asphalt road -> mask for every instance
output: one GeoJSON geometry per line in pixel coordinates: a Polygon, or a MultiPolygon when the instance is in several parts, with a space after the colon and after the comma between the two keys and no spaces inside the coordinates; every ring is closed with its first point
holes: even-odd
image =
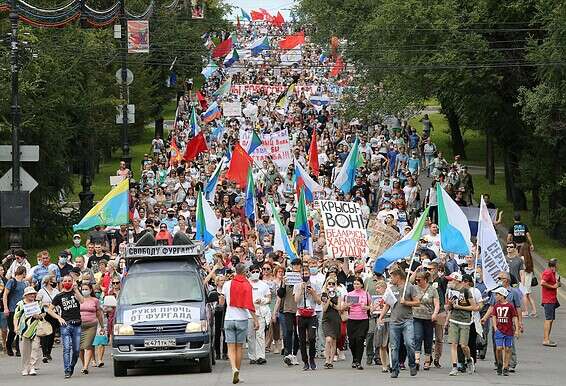
{"type": "MultiPolygon", "coordinates": [[[[558,309],[556,330],[552,339],[558,343],[558,347],[553,349],[541,346],[543,320],[540,315],[537,319],[526,319],[526,333],[519,339],[517,372],[508,377],[497,376],[493,370],[491,349],[486,360],[478,363],[476,374],[449,377],[449,348],[446,344],[442,361],[443,368],[420,372],[416,377],[410,377],[407,371],[402,371],[398,379],[390,379],[388,374],[382,374],[379,366],[366,367],[364,371],[351,369],[349,361],[335,363],[335,368],[331,370],[319,369],[315,371],[303,372],[299,365],[289,368],[282,363],[280,355],[268,354],[268,363],[262,366],[244,364],[240,374],[245,385],[263,385],[269,382],[269,386],[304,384],[311,384],[315,386],[363,384],[369,384],[377,381],[384,384],[415,384],[425,381],[429,384],[478,384],[485,385],[498,384],[521,385],[563,385],[566,374],[566,366],[564,359],[566,352],[566,307],[558,309]]],[[[0,354],[0,385],[54,385],[62,382],[88,386],[101,385],[107,386],[111,382],[118,382],[122,385],[148,385],[171,386],[192,384],[201,386],[224,385],[231,384],[231,371],[227,361],[218,361],[212,374],[199,374],[196,368],[168,368],[140,369],[130,370],[128,377],[118,379],[113,377],[111,359],[107,354],[105,367],[91,369],[89,376],[80,374],[80,362],[71,380],[63,380],[62,359],[62,351],[59,345],[54,350],[54,361],[48,364],[41,363],[39,367],[39,375],[35,377],[22,377],[19,372],[20,358],[10,357],[0,354]]],[[[317,359],[318,366],[323,365],[323,360],[317,359]]],[[[536,286],[537,295],[541,288],[536,286]]]]}

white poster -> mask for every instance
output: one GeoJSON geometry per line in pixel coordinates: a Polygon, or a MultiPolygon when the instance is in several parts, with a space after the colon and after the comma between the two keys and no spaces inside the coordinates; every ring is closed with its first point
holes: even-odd
{"type": "Polygon", "coordinates": [[[223,105],[223,115],[226,117],[238,117],[242,115],[242,109],[241,102],[237,101],[238,102],[224,102],[223,105]]]}
{"type": "Polygon", "coordinates": [[[168,321],[184,321],[188,322],[195,321],[200,321],[200,307],[194,307],[178,304],[180,305],[169,305],[140,307],[124,311],[123,316],[123,323],[130,325],[137,323],[145,322],[168,321]]]}
{"type": "MultiPolygon", "coordinates": [[[[260,166],[264,160],[271,159],[276,164],[280,171],[284,171],[292,163],[293,157],[287,128],[270,134],[260,134],[262,141],[262,145],[255,149],[251,156],[260,166]]],[[[240,135],[239,139],[241,145],[244,149],[248,149],[252,131],[240,131],[240,135]]]]}
{"type": "Polygon", "coordinates": [[[368,253],[368,245],[366,228],[361,209],[359,204],[351,202],[321,200],[318,201],[323,221],[328,255],[335,258],[340,257],[349,258],[347,257],[365,258],[368,253]]]}

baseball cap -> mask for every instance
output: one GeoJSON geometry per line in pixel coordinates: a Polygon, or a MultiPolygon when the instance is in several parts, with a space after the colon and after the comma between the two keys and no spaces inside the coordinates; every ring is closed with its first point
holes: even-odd
{"type": "Polygon", "coordinates": [[[431,260],[429,259],[424,259],[422,262],[423,269],[424,268],[431,268],[430,263],[431,265],[431,260]]]}
{"type": "Polygon", "coordinates": [[[167,211],[168,212],[174,213],[176,211],[172,208],[168,208],[167,211]]]}
{"type": "Polygon", "coordinates": [[[464,274],[463,276],[462,274],[462,281],[467,282],[473,283],[474,281],[474,280],[472,276],[468,274],[464,274]]]}
{"type": "Polygon", "coordinates": [[[495,293],[497,293],[505,297],[509,296],[508,295],[508,290],[506,288],[502,287],[499,287],[492,291],[495,293]]]}
{"type": "Polygon", "coordinates": [[[462,281],[462,274],[459,272],[454,272],[448,276],[447,279],[450,280],[462,281]]]}
{"type": "Polygon", "coordinates": [[[74,239],[78,238],[79,240],[81,238],[80,234],[74,234],[72,238],[74,239]]]}

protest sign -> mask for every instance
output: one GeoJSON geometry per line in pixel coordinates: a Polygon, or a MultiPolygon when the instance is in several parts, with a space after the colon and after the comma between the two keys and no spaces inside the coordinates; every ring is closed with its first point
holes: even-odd
{"type": "Polygon", "coordinates": [[[223,115],[226,117],[238,117],[242,115],[242,109],[241,102],[237,101],[239,102],[224,102],[223,105],[223,115]]]}
{"type": "MultiPolygon", "coordinates": [[[[272,94],[279,94],[288,89],[288,85],[282,84],[269,85],[267,84],[233,84],[230,91],[233,94],[251,93],[249,92],[257,93],[261,93],[269,95],[272,94]]],[[[308,86],[297,85],[294,90],[299,93],[304,91],[308,86]]]]}
{"type": "Polygon", "coordinates": [[[24,303],[24,313],[25,317],[32,317],[30,316],[41,314],[41,311],[40,307],[38,303],[34,301],[35,302],[29,303],[24,303]]]}
{"type": "Polygon", "coordinates": [[[285,275],[285,281],[286,285],[293,285],[302,283],[302,276],[300,272],[286,272],[285,275]]]}
{"type": "Polygon", "coordinates": [[[162,321],[174,321],[174,320],[190,322],[194,320],[200,320],[200,307],[193,307],[180,304],[174,304],[172,305],[159,305],[147,307],[140,307],[124,311],[123,318],[125,324],[132,324],[151,321],[151,322],[162,321]]]}
{"type": "MultiPolygon", "coordinates": [[[[254,159],[255,162],[261,165],[264,160],[271,159],[282,172],[292,163],[292,157],[291,147],[289,139],[288,130],[284,129],[274,133],[260,134],[262,145],[256,148],[250,156],[254,159]]],[[[248,149],[252,132],[241,130],[239,139],[240,143],[244,149],[248,149]]]]}
{"type": "Polygon", "coordinates": [[[366,258],[368,249],[366,228],[359,203],[322,200],[318,201],[323,221],[328,255],[333,258],[346,257],[366,258]]]}
{"type": "Polygon", "coordinates": [[[393,228],[376,219],[370,219],[367,229],[368,237],[369,256],[373,257],[377,257],[383,254],[383,252],[392,246],[396,242],[400,239],[400,233],[393,228]]]}

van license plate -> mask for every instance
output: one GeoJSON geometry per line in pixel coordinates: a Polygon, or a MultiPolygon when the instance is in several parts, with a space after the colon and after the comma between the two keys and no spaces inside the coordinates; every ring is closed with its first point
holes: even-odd
{"type": "Polygon", "coordinates": [[[145,339],[144,342],[144,347],[148,348],[169,347],[175,347],[176,345],[176,339],[174,338],[167,339],[145,339]]]}

